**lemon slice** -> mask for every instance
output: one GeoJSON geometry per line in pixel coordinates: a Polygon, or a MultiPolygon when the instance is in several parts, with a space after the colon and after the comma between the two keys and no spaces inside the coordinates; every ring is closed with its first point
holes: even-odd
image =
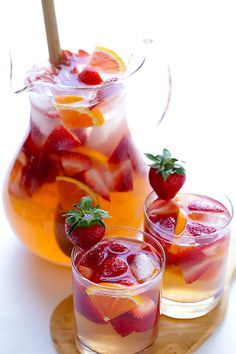
{"type": "Polygon", "coordinates": [[[123,72],[127,69],[126,68],[125,64],[121,57],[120,57],[113,51],[109,49],[103,47],[97,46],[94,51],[91,57],[89,64],[90,65],[96,68],[100,71],[106,73],[116,73],[123,72]]]}
{"type": "Polygon", "coordinates": [[[88,186],[81,182],[73,178],[62,176],[57,176],[56,179],[57,187],[59,195],[60,203],[62,207],[65,211],[69,210],[72,206],[74,204],[79,203],[80,199],[85,196],[87,195],[91,197],[93,202],[93,206],[98,205],[98,200],[97,196],[88,186]]]}
{"type": "Polygon", "coordinates": [[[104,320],[108,321],[121,315],[136,308],[144,303],[144,301],[142,297],[138,295],[136,296],[123,296],[118,292],[114,295],[114,290],[126,289],[127,288],[119,284],[105,282],[98,284],[111,288],[113,292],[113,295],[109,294],[102,293],[101,289],[95,285],[91,285],[85,290],[88,295],[90,300],[104,320]]]}

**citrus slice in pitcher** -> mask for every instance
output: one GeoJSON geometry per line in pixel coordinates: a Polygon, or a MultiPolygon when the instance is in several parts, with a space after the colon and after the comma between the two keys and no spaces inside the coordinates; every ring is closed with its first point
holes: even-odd
{"type": "Polygon", "coordinates": [[[93,204],[94,206],[98,205],[98,200],[97,196],[88,186],[81,182],[73,178],[62,176],[57,176],[56,178],[57,188],[59,195],[60,203],[64,211],[65,210],[66,211],[71,208],[74,204],[79,203],[80,199],[85,196],[89,196],[92,198],[93,204]]]}
{"type": "Polygon", "coordinates": [[[76,105],[80,102],[84,100],[83,97],[77,96],[55,96],[55,106],[59,113],[61,121],[66,128],[69,129],[86,128],[94,126],[101,125],[104,123],[104,118],[102,114],[99,110],[95,108],[90,110],[89,108],[83,107],[76,105]]]}
{"type": "Polygon", "coordinates": [[[127,69],[126,68],[124,61],[113,51],[109,49],[103,47],[97,46],[94,51],[91,57],[89,64],[90,65],[94,67],[100,71],[106,73],[116,73],[123,72],[127,69]]]}

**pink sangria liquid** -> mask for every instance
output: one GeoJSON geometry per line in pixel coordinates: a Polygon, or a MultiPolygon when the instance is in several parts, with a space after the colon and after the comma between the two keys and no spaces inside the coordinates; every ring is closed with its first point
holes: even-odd
{"type": "MultiPolygon", "coordinates": [[[[163,313],[172,317],[183,318],[192,318],[201,316],[208,312],[216,306],[221,297],[224,286],[225,271],[226,267],[230,233],[229,226],[232,216],[224,204],[214,199],[203,195],[179,193],[175,198],[169,201],[164,201],[156,198],[153,192],[147,199],[145,227],[146,231],[154,235],[162,245],[165,251],[166,257],[166,266],[163,281],[163,297],[162,301],[163,313]]],[[[230,209],[231,206],[226,199],[230,209]]]]}
{"type": "Polygon", "coordinates": [[[74,303],[76,323],[76,336],[78,349],[88,349],[93,352],[115,354],[126,353],[130,354],[140,352],[151,345],[157,337],[160,312],[160,291],[163,260],[153,247],[142,241],[127,238],[112,237],[101,242],[81,256],[80,249],[75,248],[72,255],[74,290],[74,303]]]}
{"type": "Polygon", "coordinates": [[[5,196],[5,204],[6,212],[13,229],[28,249],[46,259],[61,264],[70,264],[69,258],[72,248],[64,233],[64,219],[61,215],[83,196],[88,195],[93,199],[94,205],[99,204],[103,210],[108,210],[113,217],[108,221],[108,225],[130,225],[137,228],[142,220],[141,205],[148,188],[146,180],[145,167],[132,141],[126,120],[124,105],[125,84],[123,79],[126,70],[124,62],[116,53],[104,48],[97,48],[92,55],[82,50],[77,53],[63,51],[61,64],[57,68],[47,67],[35,67],[28,73],[27,84],[30,94],[31,109],[30,130],[16,158],[8,178],[5,196]]]}

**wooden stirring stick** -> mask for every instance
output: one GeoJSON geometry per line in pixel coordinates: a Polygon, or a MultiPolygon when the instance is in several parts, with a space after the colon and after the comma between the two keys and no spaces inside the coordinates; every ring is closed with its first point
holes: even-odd
{"type": "Polygon", "coordinates": [[[54,0],[41,0],[42,2],[42,6],[44,18],[47,40],[49,55],[49,59],[52,64],[56,65],[60,63],[61,53],[59,37],[58,32],[57,23],[54,4],[54,0]]]}

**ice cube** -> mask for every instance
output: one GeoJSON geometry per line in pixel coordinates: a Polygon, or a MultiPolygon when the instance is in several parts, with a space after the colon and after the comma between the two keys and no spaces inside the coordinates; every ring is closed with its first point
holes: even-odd
{"type": "Polygon", "coordinates": [[[154,262],[154,259],[153,259],[145,253],[140,253],[142,254],[137,254],[130,265],[131,270],[136,279],[139,283],[142,283],[149,279],[150,277],[156,273],[157,269],[154,262]]]}

